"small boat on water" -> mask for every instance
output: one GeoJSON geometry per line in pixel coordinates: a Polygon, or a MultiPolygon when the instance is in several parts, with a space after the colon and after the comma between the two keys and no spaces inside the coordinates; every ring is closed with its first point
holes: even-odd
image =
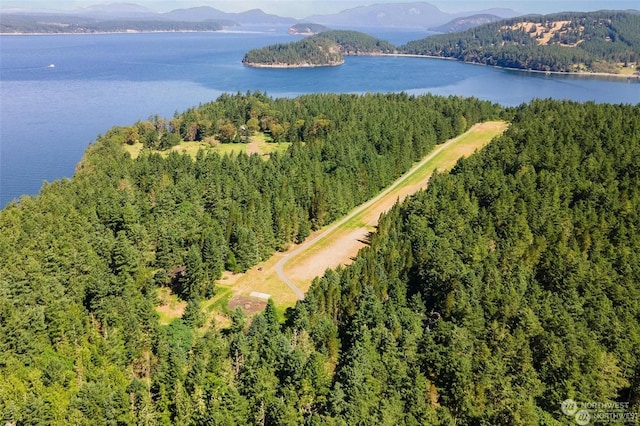
{"type": "Polygon", "coordinates": [[[47,68],[55,68],[55,64],[51,64],[47,66],[49,67],[47,68]]]}

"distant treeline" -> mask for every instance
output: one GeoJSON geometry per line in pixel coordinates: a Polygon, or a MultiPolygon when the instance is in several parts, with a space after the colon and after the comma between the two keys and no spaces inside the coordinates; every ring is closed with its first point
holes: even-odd
{"type": "Polygon", "coordinates": [[[16,15],[2,15],[0,22],[0,33],[12,34],[27,33],[92,33],[136,31],[143,32],[201,31],[199,32],[223,30],[223,26],[234,24],[226,21],[214,21],[192,22],[170,21],[128,20],[120,20],[98,21],[85,18],[50,16],[37,17],[16,15]]]}

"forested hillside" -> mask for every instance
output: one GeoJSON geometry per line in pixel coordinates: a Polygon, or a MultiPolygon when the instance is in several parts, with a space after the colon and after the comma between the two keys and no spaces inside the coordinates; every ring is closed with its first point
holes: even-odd
{"type": "Polygon", "coordinates": [[[283,43],[250,50],[243,59],[243,63],[254,66],[284,66],[289,67],[338,65],[344,62],[344,55],[371,55],[392,52],[395,48],[392,44],[360,32],[342,30],[321,31],[320,33],[292,43],[283,43]]]}
{"type": "Polygon", "coordinates": [[[465,130],[475,122],[496,117],[499,112],[495,105],[473,99],[396,95],[310,95],[292,99],[272,99],[260,93],[226,96],[167,120],[154,116],[150,121],[112,129],[89,148],[73,179],[47,184],[37,198],[26,197],[0,211],[0,410],[6,422],[58,424],[183,424],[204,422],[242,424],[277,415],[295,422],[318,409],[316,400],[298,393],[296,375],[306,368],[309,380],[322,381],[321,394],[330,391],[332,362],[314,349],[311,339],[300,335],[300,350],[290,362],[257,352],[285,343],[272,305],[264,318],[245,323],[240,314],[234,314],[232,329],[223,332],[203,326],[202,301],[215,293],[214,281],[223,270],[240,271],[306,237],[311,230],[323,226],[379,192],[437,144],[465,130]],[[261,132],[293,144],[285,154],[221,156],[202,152],[194,157],[172,151],[164,156],[158,152],[184,140],[212,140],[241,143],[248,132],[261,132]],[[159,287],[168,287],[189,303],[182,319],[161,327],[155,309],[159,287]],[[277,379],[273,374],[282,361],[292,373],[288,394],[298,402],[273,399],[277,379]],[[123,147],[137,142],[147,147],[133,160],[123,147]],[[250,367],[252,362],[274,361],[269,367],[250,367]],[[264,325],[272,337],[257,335],[264,325]]]}
{"type": "Polygon", "coordinates": [[[632,73],[639,64],[640,58],[640,13],[616,11],[600,11],[585,13],[569,12],[550,15],[536,15],[514,18],[476,27],[461,33],[432,36],[412,42],[398,48],[403,53],[449,57],[482,64],[530,70],[565,72],[585,71],[615,73],[623,72],[632,73]]]}
{"type": "Polygon", "coordinates": [[[328,412],[350,424],[367,417],[374,424],[558,424],[576,424],[559,411],[561,402],[567,398],[585,402],[628,402],[627,415],[637,419],[640,409],[640,243],[638,232],[640,193],[640,107],[537,101],[514,110],[509,131],[478,154],[460,162],[450,174],[433,177],[428,190],[396,208],[381,221],[370,247],[361,252],[355,264],[316,281],[306,299],[290,316],[293,330],[307,329],[317,347],[330,357],[332,344],[339,347],[328,412]]]}
{"type": "Polygon", "coordinates": [[[477,100],[403,95],[313,95],[277,100],[258,93],[230,96],[178,115],[172,121],[152,120],[155,141],[170,133],[181,139],[206,133],[215,137],[226,124],[263,131],[280,124],[292,145],[286,154],[272,157],[162,154],[145,150],[134,161],[122,148],[142,124],[110,131],[91,147],[73,179],[47,185],[38,197],[23,199],[0,212],[0,411],[8,424],[387,424],[576,424],[559,409],[564,399],[596,403],[621,402],[630,417],[640,412],[640,107],[545,100],[505,110],[477,100]],[[202,300],[215,292],[213,280],[223,268],[242,269],[332,220],[375,193],[437,143],[497,113],[512,123],[506,133],[479,153],[460,162],[449,174],[434,175],[428,189],[397,206],[382,218],[370,244],[352,264],[315,280],[305,299],[281,316],[271,301],[254,319],[232,312],[229,328],[203,327],[202,300]],[[154,310],[157,287],[168,286],[190,302],[182,318],[162,327],[154,310]]]}

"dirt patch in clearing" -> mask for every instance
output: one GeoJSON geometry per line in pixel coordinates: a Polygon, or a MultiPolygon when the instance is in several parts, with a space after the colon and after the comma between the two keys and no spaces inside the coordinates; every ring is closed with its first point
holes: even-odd
{"type": "MultiPolygon", "coordinates": [[[[332,244],[321,247],[312,247],[306,255],[306,260],[293,263],[291,267],[286,270],[287,276],[297,283],[308,283],[315,277],[322,276],[327,269],[332,269],[342,265],[347,265],[353,262],[360,249],[367,245],[367,241],[370,231],[374,228],[359,228],[347,233],[337,234],[335,238],[332,238],[332,244]]],[[[302,290],[306,291],[308,286],[303,284],[299,284],[302,290]]]]}
{"type": "Polygon", "coordinates": [[[260,154],[262,153],[260,149],[258,141],[253,141],[247,144],[247,146],[246,151],[249,156],[253,154],[260,154]]]}
{"type": "Polygon", "coordinates": [[[235,284],[235,283],[241,275],[242,274],[235,273],[228,271],[224,271],[220,280],[222,282],[226,284],[231,284],[229,285],[235,284]]]}
{"type": "Polygon", "coordinates": [[[264,310],[267,304],[267,301],[262,299],[252,297],[240,296],[234,296],[229,300],[228,307],[232,311],[239,307],[243,310],[246,315],[251,315],[255,314],[264,310]]]}
{"type": "Polygon", "coordinates": [[[169,324],[172,320],[181,318],[184,313],[187,303],[186,301],[182,301],[177,298],[177,296],[171,293],[170,289],[164,287],[159,289],[158,290],[158,297],[160,304],[155,308],[160,317],[160,322],[164,324],[169,324]]]}
{"type": "MultiPolygon", "coordinates": [[[[566,27],[572,22],[565,19],[565,21],[555,21],[543,24],[542,23],[524,22],[520,22],[512,26],[505,26],[504,29],[519,30],[523,29],[526,32],[530,34],[531,37],[536,37],[537,45],[548,45],[553,37],[557,34],[566,34],[567,32],[566,27]]],[[[567,46],[576,46],[574,45],[564,45],[567,46]]]]}

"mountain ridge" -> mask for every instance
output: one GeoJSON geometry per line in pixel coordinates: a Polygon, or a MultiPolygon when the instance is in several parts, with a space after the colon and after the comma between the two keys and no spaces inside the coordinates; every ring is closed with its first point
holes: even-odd
{"type": "Polygon", "coordinates": [[[335,26],[345,25],[353,27],[379,26],[386,27],[432,27],[442,25],[454,19],[480,14],[490,14],[505,18],[510,18],[520,15],[515,10],[502,8],[477,11],[467,11],[455,13],[444,12],[437,7],[427,2],[408,2],[406,3],[385,3],[362,6],[344,10],[336,14],[314,15],[305,18],[306,21],[335,26]]]}
{"type": "Polygon", "coordinates": [[[98,4],[68,11],[37,9],[8,9],[0,11],[0,15],[5,16],[19,15],[25,18],[30,15],[41,17],[74,16],[78,18],[85,18],[110,20],[114,19],[193,22],[202,22],[211,20],[230,21],[240,25],[292,25],[303,22],[344,27],[344,28],[374,26],[385,27],[408,28],[420,27],[425,28],[443,25],[453,19],[483,13],[489,13],[505,18],[517,16],[517,12],[510,9],[491,9],[484,11],[473,11],[454,13],[444,12],[437,7],[427,2],[407,2],[405,3],[383,3],[361,6],[326,15],[314,15],[301,19],[267,13],[260,9],[251,9],[241,12],[226,12],[210,6],[203,6],[175,9],[168,12],[158,12],[146,7],[133,3],[98,4]]]}
{"type": "Polygon", "coordinates": [[[444,33],[461,32],[480,25],[495,22],[501,20],[502,18],[496,15],[490,14],[479,14],[470,16],[453,19],[445,24],[436,27],[428,28],[432,31],[444,33]]]}

